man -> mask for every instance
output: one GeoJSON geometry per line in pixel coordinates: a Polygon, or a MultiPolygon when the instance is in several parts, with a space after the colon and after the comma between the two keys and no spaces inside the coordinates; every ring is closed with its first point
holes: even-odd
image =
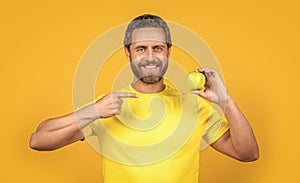
{"type": "Polygon", "coordinates": [[[198,183],[198,169],[199,145],[202,140],[218,151],[235,159],[246,162],[258,159],[259,155],[258,146],[251,128],[248,122],[234,101],[226,91],[224,85],[216,72],[208,68],[202,68],[195,71],[204,73],[207,79],[205,91],[194,90],[189,94],[183,95],[173,88],[164,84],[163,77],[167,69],[172,44],[169,29],[165,21],[157,16],[147,14],[137,17],[128,25],[124,41],[125,53],[134,74],[134,80],[129,86],[125,87],[119,92],[114,92],[101,97],[93,103],[85,106],[75,112],[59,117],[46,120],[40,124],[35,133],[31,135],[30,144],[31,148],[38,150],[54,150],[90,136],[97,136],[102,154],[103,172],[104,181],[110,183],[120,182],[141,183],[153,182],[164,183],[198,183]],[[223,109],[226,118],[222,117],[209,103],[215,103],[223,109]]]}

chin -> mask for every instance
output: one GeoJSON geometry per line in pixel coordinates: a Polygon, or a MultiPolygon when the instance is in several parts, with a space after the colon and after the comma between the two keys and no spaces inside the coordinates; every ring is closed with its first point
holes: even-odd
{"type": "Polygon", "coordinates": [[[147,76],[140,78],[141,81],[146,84],[155,84],[159,82],[160,80],[161,82],[162,77],[158,76],[147,76]]]}

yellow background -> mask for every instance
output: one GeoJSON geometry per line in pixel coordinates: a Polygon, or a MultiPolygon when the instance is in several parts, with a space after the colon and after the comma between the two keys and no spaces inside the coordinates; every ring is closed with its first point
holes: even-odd
{"type": "Polygon", "coordinates": [[[0,69],[1,87],[1,169],[0,182],[7,182],[80,183],[85,182],[96,183],[101,182],[101,169],[99,155],[84,142],[79,142],[54,152],[36,152],[30,149],[28,143],[30,135],[42,120],[67,113],[72,112],[72,84],[75,70],[81,56],[92,41],[109,29],[126,22],[143,13],[152,13],[160,15],[167,20],[179,23],[191,29],[204,38],[217,57],[221,65],[228,89],[252,124],[260,146],[261,157],[257,162],[245,164],[228,158],[210,149],[202,153],[200,182],[205,183],[254,183],[263,183],[300,182],[299,170],[299,133],[300,123],[297,116],[299,112],[299,44],[299,19],[300,13],[299,2],[290,0],[280,1],[272,0],[230,1],[188,1],[139,1],[135,0],[125,1],[59,1],[55,0],[46,2],[29,0],[27,1],[9,1],[1,3],[0,10],[1,65],[0,69]]]}

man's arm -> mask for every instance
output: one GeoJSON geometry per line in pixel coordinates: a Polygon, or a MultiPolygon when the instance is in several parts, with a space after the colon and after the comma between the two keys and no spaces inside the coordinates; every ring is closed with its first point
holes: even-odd
{"type": "Polygon", "coordinates": [[[228,121],[230,129],[226,132],[215,142],[211,146],[218,151],[224,154],[234,158],[240,161],[244,161],[245,162],[249,161],[253,161],[259,158],[259,149],[254,135],[251,127],[248,121],[238,107],[234,100],[229,96],[223,83],[216,72],[211,69],[207,68],[204,68],[196,70],[205,74],[207,79],[205,91],[201,91],[197,90],[191,92],[203,97],[219,105],[223,110],[228,121]]]}
{"type": "Polygon", "coordinates": [[[96,102],[84,107],[77,111],[64,116],[59,117],[45,120],[40,124],[35,132],[31,135],[30,142],[30,147],[36,150],[45,151],[54,150],[62,147],[77,141],[84,139],[81,129],[88,125],[98,118],[107,118],[115,115],[120,114],[123,101],[122,102],[121,98],[135,98],[139,97],[136,94],[123,92],[119,92],[117,93],[112,93],[105,96],[96,102]]]}
{"type": "Polygon", "coordinates": [[[247,162],[250,161],[256,161],[259,157],[259,151],[257,143],[254,134],[250,125],[248,121],[242,113],[235,102],[231,97],[228,97],[228,100],[226,104],[225,115],[228,121],[230,129],[220,138],[214,143],[211,146],[218,151],[222,152],[222,153],[241,161],[247,162]]]}
{"type": "Polygon", "coordinates": [[[80,131],[79,127],[76,121],[76,118],[74,113],[72,113],[67,115],[55,118],[45,120],[40,124],[35,132],[31,135],[30,142],[30,147],[33,149],[41,151],[47,151],[54,150],[59,148],[77,141],[84,138],[80,131]]]}

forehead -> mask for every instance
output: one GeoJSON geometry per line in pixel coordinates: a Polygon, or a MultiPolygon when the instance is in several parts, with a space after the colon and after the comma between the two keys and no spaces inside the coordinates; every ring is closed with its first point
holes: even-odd
{"type": "Polygon", "coordinates": [[[132,38],[131,43],[139,42],[144,41],[153,41],[166,42],[166,37],[163,29],[161,28],[150,27],[146,27],[144,28],[134,29],[132,33],[132,38]]]}

